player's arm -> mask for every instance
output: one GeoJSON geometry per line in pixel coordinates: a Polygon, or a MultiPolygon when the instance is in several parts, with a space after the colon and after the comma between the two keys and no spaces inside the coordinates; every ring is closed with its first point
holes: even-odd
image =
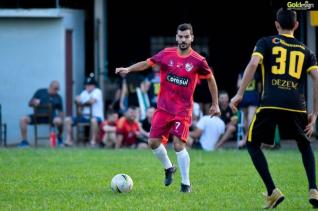
{"type": "Polygon", "coordinates": [[[306,134],[309,138],[310,137],[314,130],[314,128],[316,121],[318,113],[318,68],[316,69],[311,70],[310,74],[313,80],[313,88],[314,102],[313,113],[309,114],[308,121],[308,123],[305,129],[306,134]]]}
{"type": "Polygon", "coordinates": [[[235,113],[237,111],[237,107],[241,101],[245,90],[250,81],[253,79],[254,75],[259,63],[260,62],[262,58],[258,55],[253,55],[244,72],[240,87],[239,88],[236,95],[231,99],[230,106],[235,113]]]}
{"type": "Polygon", "coordinates": [[[142,61],[137,63],[136,63],[128,67],[124,68],[125,67],[116,68],[115,73],[118,74],[118,73],[127,74],[130,72],[134,72],[141,71],[145,70],[151,67],[151,65],[146,61],[142,61]]]}
{"type": "Polygon", "coordinates": [[[216,82],[214,77],[212,73],[211,76],[207,80],[208,85],[212,100],[212,106],[210,108],[209,112],[211,116],[218,116],[220,115],[220,111],[218,101],[218,90],[216,82]]]}
{"type": "Polygon", "coordinates": [[[120,109],[123,111],[125,111],[125,105],[124,103],[126,95],[127,97],[128,92],[127,88],[127,84],[126,80],[123,80],[122,85],[122,89],[120,99],[120,109]]]}

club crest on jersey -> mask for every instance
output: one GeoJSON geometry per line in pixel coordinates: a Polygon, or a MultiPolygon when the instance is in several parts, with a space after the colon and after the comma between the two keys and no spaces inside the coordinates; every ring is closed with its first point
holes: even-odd
{"type": "Polygon", "coordinates": [[[185,66],[186,71],[189,72],[193,69],[193,64],[191,63],[186,63],[185,66]]]}

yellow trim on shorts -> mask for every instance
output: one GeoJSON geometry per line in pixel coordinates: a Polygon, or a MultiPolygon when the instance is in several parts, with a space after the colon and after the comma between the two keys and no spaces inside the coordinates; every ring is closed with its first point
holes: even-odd
{"type": "Polygon", "coordinates": [[[266,106],[258,108],[261,110],[262,109],[273,109],[280,110],[289,111],[293,112],[306,113],[306,110],[300,110],[285,108],[281,107],[269,106],[266,106]]]}
{"type": "Polygon", "coordinates": [[[256,118],[257,112],[258,114],[261,109],[259,108],[258,107],[253,117],[253,119],[250,125],[249,130],[248,137],[248,141],[251,142],[252,140],[252,131],[254,126],[255,120],[256,122],[256,118]]]}

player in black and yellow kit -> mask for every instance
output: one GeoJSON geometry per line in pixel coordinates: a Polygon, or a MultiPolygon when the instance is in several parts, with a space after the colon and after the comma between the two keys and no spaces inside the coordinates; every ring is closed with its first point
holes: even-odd
{"type": "Polygon", "coordinates": [[[310,143],[310,139],[316,120],[318,112],[318,68],[317,61],[314,54],[300,42],[292,36],[298,25],[296,11],[280,9],[277,14],[275,25],[279,34],[274,36],[261,38],[257,43],[250,61],[245,70],[242,83],[237,93],[231,100],[231,107],[235,111],[242,99],[243,94],[250,80],[252,79],[258,65],[261,64],[263,89],[260,106],[257,110],[249,129],[247,148],[254,165],[266,186],[267,190],[266,204],[265,208],[274,208],[284,200],[284,196],[280,190],[276,188],[269,171],[266,159],[260,147],[262,143],[273,144],[275,127],[277,123],[281,132],[288,133],[291,138],[295,139],[302,156],[303,163],[305,168],[309,185],[309,201],[314,207],[318,207],[318,193],[316,184],[315,165],[315,158],[310,143]],[[305,85],[307,74],[311,75],[314,82],[314,112],[307,116],[305,94],[305,85]]]}

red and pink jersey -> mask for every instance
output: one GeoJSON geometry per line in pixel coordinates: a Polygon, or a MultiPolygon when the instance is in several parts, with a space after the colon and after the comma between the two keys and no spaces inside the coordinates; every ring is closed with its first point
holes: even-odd
{"type": "Polygon", "coordinates": [[[193,50],[187,55],[183,56],[178,53],[178,48],[174,47],[175,48],[167,48],[161,51],[157,54],[147,60],[148,64],[153,65],[160,65],[160,91],[158,96],[158,100],[157,107],[173,115],[180,116],[191,116],[192,112],[193,102],[193,95],[197,82],[199,78],[209,78],[212,76],[212,72],[211,68],[207,65],[206,59],[193,50]]]}

